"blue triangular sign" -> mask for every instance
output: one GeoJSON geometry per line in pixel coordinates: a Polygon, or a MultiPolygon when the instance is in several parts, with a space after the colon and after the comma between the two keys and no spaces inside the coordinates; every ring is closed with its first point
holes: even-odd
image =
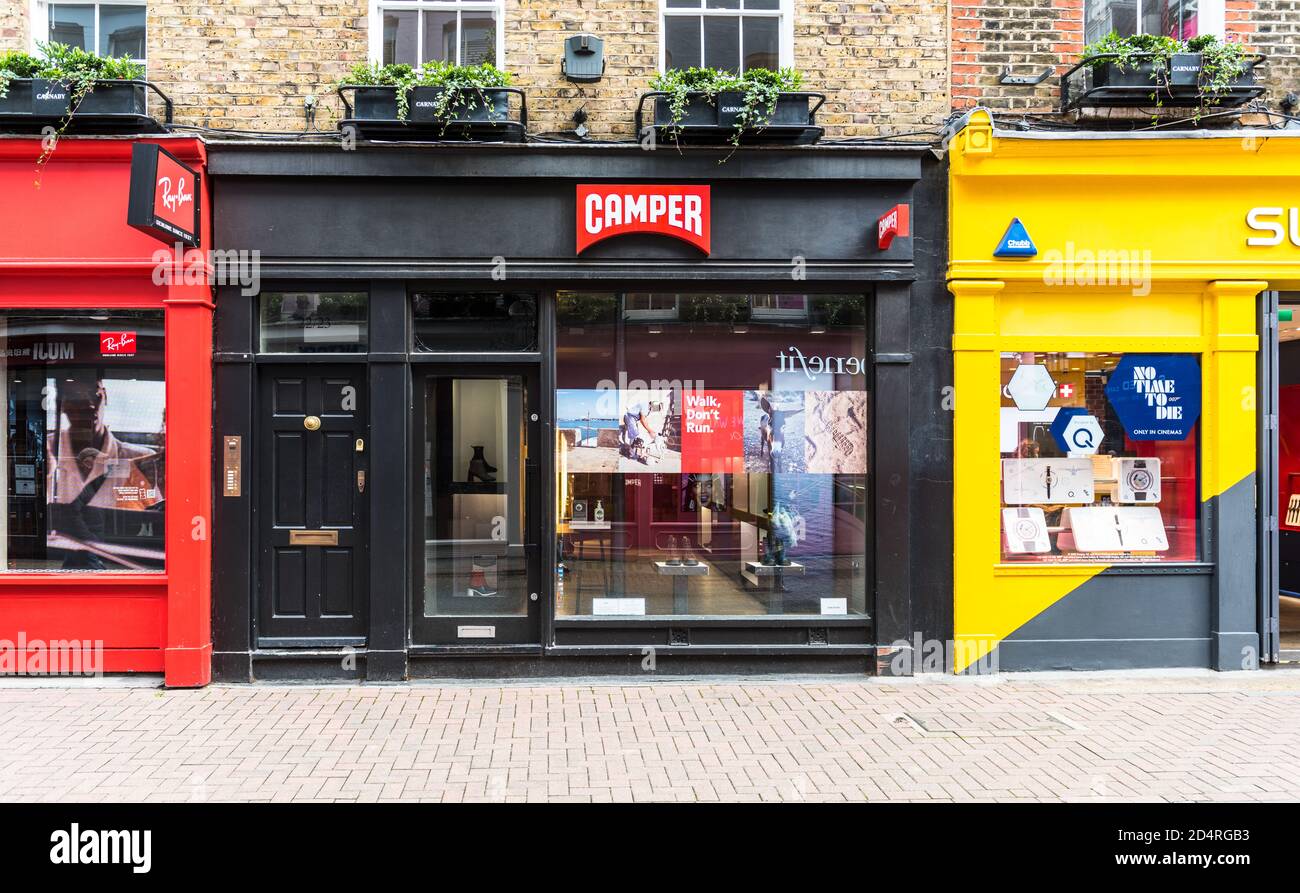
{"type": "Polygon", "coordinates": [[[1018,218],[1013,218],[1007,230],[994,253],[994,257],[1017,257],[1024,258],[1036,256],[1037,250],[1025,227],[1018,218]]]}

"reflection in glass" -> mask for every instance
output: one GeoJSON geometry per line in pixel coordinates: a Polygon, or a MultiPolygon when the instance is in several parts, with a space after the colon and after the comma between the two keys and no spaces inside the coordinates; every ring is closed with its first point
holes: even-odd
{"type": "Polygon", "coordinates": [[[668,16],[664,18],[665,64],[666,69],[683,69],[691,67],[699,67],[701,63],[701,38],[700,21],[699,17],[677,16],[668,16]]]}
{"type": "Polygon", "coordinates": [[[457,12],[429,11],[423,14],[424,28],[423,61],[431,61],[456,62],[456,26],[457,12]]]}
{"type": "Polygon", "coordinates": [[[419,48],[418,44],[419,36],[417,32],[419,12],[412,10],[386,10],[383,14],[382,58],[384,64],[404,63],[417,66],[420,61],[418,57],[419,48]]]}
{"type": "Polygon", "coordinates": [[[489,13],[461,13],[460,65],[478,65],[484,63],[496,64],[496,25],[494,17],[489,13]]]}
{"type": "Polygon", "coordinates": [[[468,292],[417,292],[412,294],[415,349],[440,352],[533,351],[537,350],[537,297],[529,293],[468,292]]]}
{"type": "Polygon", "coordinates": [[[94,52],[95,9],[93,5],[85,4],[51,4],[49,11],[49,37],[51,42],[61,43],[89,51],[94,52]]]}
{"type": "Polygon", "coordinates": [[[367,295],[363,293],[312,292],[308,293],[263,293],[260,300],[260,350],[264,353],[361,353],[367,350],[367,295]]]}
{"type": "Polygon", "coordinates": [[[117,57],[126,56],[136,59],[145,59],[146,9],[144,5],[101,5],[99,12],[100,19],[99,50],[100,55],[117,57]]]}
{"type": "Polygon", "coordinates": [[[161,571],[164,563],[165,449],[165,406],[163,313],[156,311],[12,311],[0,318],[0,399],[8,409],[7,435],[0,442],[0,569],[7,571],[161,571]]]}
{"type": "Polygon", "coordinates": [[[429,376],[426,380],[424,463],[424,616],[523,616],[528,610],[527,556],[524,541],[525,522],[526,390],[521,377],[469,377],[429,376]]]}
{"type": "Polygon", "coordinates": [[[558,615],[627,614],[669,615],[866,614],[869,468],[865,298],[861,295],[629,294],[562,292],[557,296],[557,588],[558,615]]]}

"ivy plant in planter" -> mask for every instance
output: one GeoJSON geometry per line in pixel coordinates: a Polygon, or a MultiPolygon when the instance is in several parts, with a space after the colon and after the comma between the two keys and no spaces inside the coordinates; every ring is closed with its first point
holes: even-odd
{"type": "Polygon", "coordinates": [[[802,82],[802,74],[788,67],[777,70],[752,68],[739,75],[714,68],[671,69],[655,76],[650,83],[654,98],[654,125],[665,130],[677,140],[688,130],[718,128],[726,132],[727,140],[738,147],[743,137],[771,128],[812,129],[816,108],[810,108],[810,100],[821,95],[799,92],[802,82]]]}
{"type": "Polygon", "coordinates": [[[1121,36],[1113,32],[1085,48],[1080,65],[1091,72],[1093,90],[1122,97],[1125,91],[1140,95],[1158,108],[1167,105],[1197,108],[1193,119],[1198,119],[1206,107],[1224,102],[1249,99],[1255,83],[1254,66],[1263,62],[1263,57],[1247,55],[1240,44],[1219,40],[1215,35],[1206,35],[1185,41],[1162,35],[1121,36]]]}
{"type": "Polygon", "coordinates": [[[447,124],[458,121],[492,122],[506,119],[509,113],[507,89],[511,83],[511,75],[489,63],[470,66],[431,61],[419,69],[403,63],[381,65],[377,63],[357,63],[337,86],[338,90],[354,90],[355,115],[360,119],[447,124]]]}
{"type": "Polygon", "coordinates": [[[92,115],[114,114],[145,115],[144,67],[127,57],[100,57],[79,48],[57,43],[39,43],[40,57],[20,52],[10,52],[0,55],[0,114],[28,114],[32,116],[69,119],[73,114],[92,115]]]}

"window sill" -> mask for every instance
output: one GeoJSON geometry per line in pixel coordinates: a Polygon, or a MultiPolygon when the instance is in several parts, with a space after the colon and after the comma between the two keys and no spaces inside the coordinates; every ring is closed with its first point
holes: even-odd
{"type": "Polygon", "coordinates": [[[108,588],[149,586],[147,587],[166,588],[168,581],[167,573],[105,572],[70,572],[0,572],[0,591],[18,587],[36,589],[58,588],[72,585],[108,588]]]}
{"type": "Polygon", "coordinates": [[[1126,562],[1107,563],[1103,562],[1089,563],[1073,562],[1030,565],[999,563],[994,565],[994,576],[1040,576],[1049,577],[1072,576],[1091,576],[1104,571],[1111,574],[1142,575],[1172,575],[1209,574],[1214,572],[1215,564],[1206,562],[1130,563],[1126,562]]]}

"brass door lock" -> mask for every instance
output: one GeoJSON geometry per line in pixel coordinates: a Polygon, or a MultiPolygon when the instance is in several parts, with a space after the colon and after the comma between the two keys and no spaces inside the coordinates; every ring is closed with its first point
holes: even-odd
{"type": "Polygon", "coordinates": [[[320,429],[321,425],[321,421],[318,416],[310,415],[303,419],[303,425],[306,430],[313,431],[320,429]]]}

